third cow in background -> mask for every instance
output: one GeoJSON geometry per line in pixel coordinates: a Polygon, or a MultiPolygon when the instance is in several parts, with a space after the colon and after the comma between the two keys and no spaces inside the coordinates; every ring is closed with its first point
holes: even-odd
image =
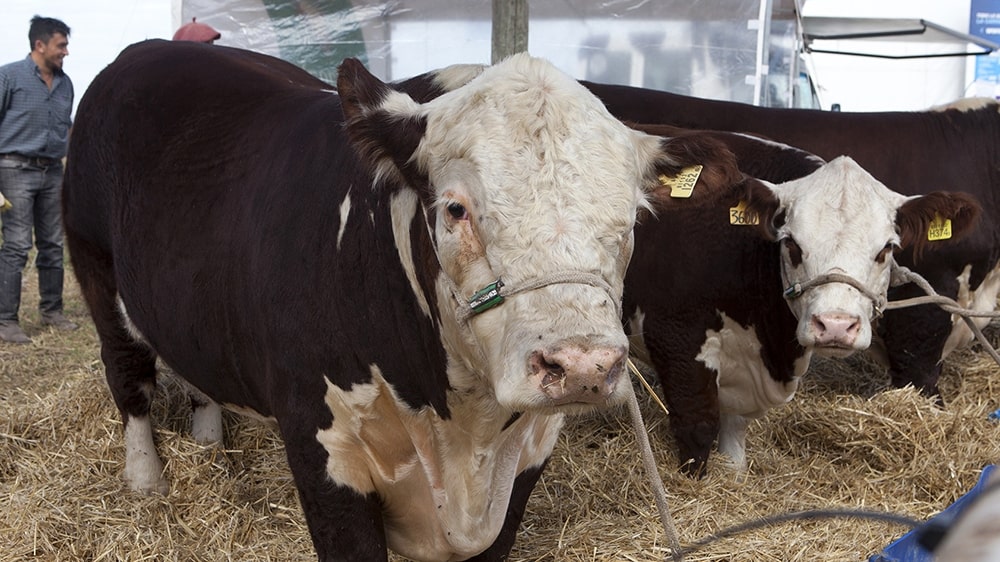
{"type": "MultiPolygon", "coordinates": [[[[938,293],[958,300],[960,305],[982,311],[995,310],[1000,284],[998,266],[1000,230],[994,193],[1000,184],[1000,169],[995,164],[1000,158],[1000,107],[995,100],[972,99],[922,112],[841,113],[812,110],[763,108],[737,103],[702,99],[646,89],[584,82],[618,118],[639,123],[669,124],[682,127],[753,133],[801,148],[828,160],[847,154],[890,189],[904,195],[921,195],[940,190],[967,192],[977,197],[985,210],[976,230],[943,250],[918,259],[909,248],[897,254],[897,261],[923,276],[938,293]]],[[[887,366],[893,386],[912,384],[927,395],[937,395],[942,361],[954,350],[970,342],[973,335],[964,322],[932,304],[888,311],[878,323],[875,356],[887,366]]],[[[890,300],[899,300],[924,294],[914,283],[890,289],[890,300]]],[[[985,326],[989,318],[977,318],[980,327],[985,326]]]]}

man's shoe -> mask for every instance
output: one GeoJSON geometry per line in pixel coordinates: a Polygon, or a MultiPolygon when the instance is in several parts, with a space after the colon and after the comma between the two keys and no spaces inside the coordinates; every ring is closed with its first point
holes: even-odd
{"type": "Polygon", "coordinates": [[[16,321],[7,321],[3,322],[0,322],[0,340],[10,343],[21,344],[26,344],[31,343],[31,340],[20,327],[16,321]]]}
{"type": "Polygon", "coordinates": [[[62,313],[57,312],[55,313],[43,314],[41,317],[41,323],[46,326],[50,326],[62,331],[72,331],[78,329],[79,326],[65,317],[62,313]]]}

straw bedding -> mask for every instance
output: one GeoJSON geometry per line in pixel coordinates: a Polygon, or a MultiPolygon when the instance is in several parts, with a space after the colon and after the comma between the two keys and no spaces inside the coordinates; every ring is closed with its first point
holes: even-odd
{"type": "MultiPolygon", "coordinates": [[[[0,524],[0,560],[125,561],[315,560],[311,544],[276,431],[262,423],[226,414],[226,449],[199,446],[188,436],[188,405],[177,384],[162,376],[153,416],[157,440],[171,488],[167,497],[143,497],[128,491],[121,479],[124,454],[120,420],[104,383],[96,337],[74,285],[67,283],[67,311],[84,326],[69,335],[40,328],[27,291],[23,321],[36,343],[28,347],[0,346],[0,524]]],[[[889,390],[883,372],[865,359],[816,361],[797,399],[749,426],[748,471],[736,475],[714,456],[708,477],[695,482],[678,474],[666,417],[636,385],[680,539],[684,546],[727,527],[771,515],[814,509],[859,509],[890,512],[922,520],[942,510],[974,485],[983,466],[1000,460],[1000,427],[987,416],[999,407],[994,377],[1000,367],[975,349],[954,355],[946,365],[942,388],[947,407],[943,410],[911,389],[889,390]]],[[[624,410],[570,421],[532,498],[511,559],[522,561],[662,561],[669,551],[624,410]]],[[[908,530],[896,524],[840,518],[789,522],[726,538],[686,555],[687,561],[865,560],[908,530]]]]}

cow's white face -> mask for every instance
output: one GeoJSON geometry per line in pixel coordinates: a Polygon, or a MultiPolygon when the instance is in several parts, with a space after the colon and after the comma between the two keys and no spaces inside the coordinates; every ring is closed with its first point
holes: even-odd
{"type": "MultiPolygon", "coordinates": [[[[872,294],[885,297],[890,280],[894,249],[901,243],[896,224],[896,213],[907,198],[888,189],[849,158],[841,157],[823,166],[809,176],[775,186],[774,191],[784,211],[784,221],[778,218],[777,238],[781,248],[781,270],[785,288],[811,280],[828,273],[843,274],[855,280],[872,294]]],[[[797,336],[801,345],[832,355],[846,355],[870,346],[872,333],[871,323],[878,304],[848,283],[832,282],[809,289],[799,296],[789,296],[788,304],[798,320],[797,336]]]]}
{"type": "MultiPolygon", "coordinates": [[[[508,290],[540,280],[544,286],[509,296],[503,304],[451,326],[454,331],[448,339],[468,365],[487,365],[485,372],[499,404],[516,411],[579,404],[604,404],[618,401],[626,381],[622,371],[628,347],[619,319],[622,281],[632,250],[632,232],[637,207],[642,203],[648,155],[657,149],[658,139],[635,134],[605,113],[604,107],[570,79],[527,57],[510,62],[522,68],[490,68],[472,84],[427,105],[427,133],[416,154],[427,169],[436,200],[434,235],[443,272],[439,282],[439,302],[446,317],[465,307],[452,293],[452,281],[464,300],[500,278],[508,290]],[[580,278],[562,283],[551,277],[565,272],[580,278]]],[[[453,368],[453,378],[472,375],[477,368],[453,368]]],[[[458,381],[455,386],[483,386],[482,381],[458,381]]]]}
{"type": "MultiPolygon", "coordinates": [[[[443,341],[449,353],[449,379],[453,390],[489,395],[507,412],[554,409],[565,411],[618,402],[628,383],[623,373],[628,344],[620,323],[620,303],[626,266],[631,256],[636,212],[651,198],[663,198],[658,174],[672,175],[692,163],[705,165],[693,197],[677,204],[696,205],[707,193],[710,200],[741,179],[733,157],[716,142],[696,137],[665,139],[629,129],[608,113],[601,102],[573,79],[542,60],[519,54],[469,77],[469,82],[423,105],[364,76],[356,65],[345,61],[338,87],[355,145],[374,165],[377,174],[418,193],[441,271],[436,280],[437,304],[443,341]],[[509,293],[504,303],[468,318],[469,298],[500,279],[509,293]]],[[[400,209],[407,198],[399,196],[400,209]]]]}
{"type": "Polygon", "coordinates": [[[950,236],[958,240],[977,224],[980,206],[972,197],[958,192],[935,192],[922,196],[906,197],[892,191],[847,157],[840,157],[823,166],[809,176],[771,187],[771,195],[777,201],[767,214],[781,248],[781,273],[786,289],[811,282],[829,274],[850,277],[848,281],[837,279],[807,289],[798,296],[792,288],[786,292],[790,308],[798,319],[797,338],[801,345],[829,355],[842,356],[867,348],[871,344],[872,328],[871,323],[885,299],[895,261],[893,251],[908,247],[917,256],[936,242],[929,242],[929,229],[942,219],[949,220],[950,236]]]}

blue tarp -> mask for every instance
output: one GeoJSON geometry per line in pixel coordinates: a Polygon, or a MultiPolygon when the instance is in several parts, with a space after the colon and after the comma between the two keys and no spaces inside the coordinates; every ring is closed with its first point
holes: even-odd
{"type": "MultiPolygon", "coordinates": [[[[933,562],[933,554],[920,545],[918,539],[922,527],[910,531],[884,549],[882,552],[871,557],[868,562],[933,562]]],[[[977,496],[982,492],[990,475],[997,465],[989,465],[984,468],[977,484],[968,492],[943,511],[929,520],[927,524],[934,522],[946,522],[952,520],[977,496]]]]}

